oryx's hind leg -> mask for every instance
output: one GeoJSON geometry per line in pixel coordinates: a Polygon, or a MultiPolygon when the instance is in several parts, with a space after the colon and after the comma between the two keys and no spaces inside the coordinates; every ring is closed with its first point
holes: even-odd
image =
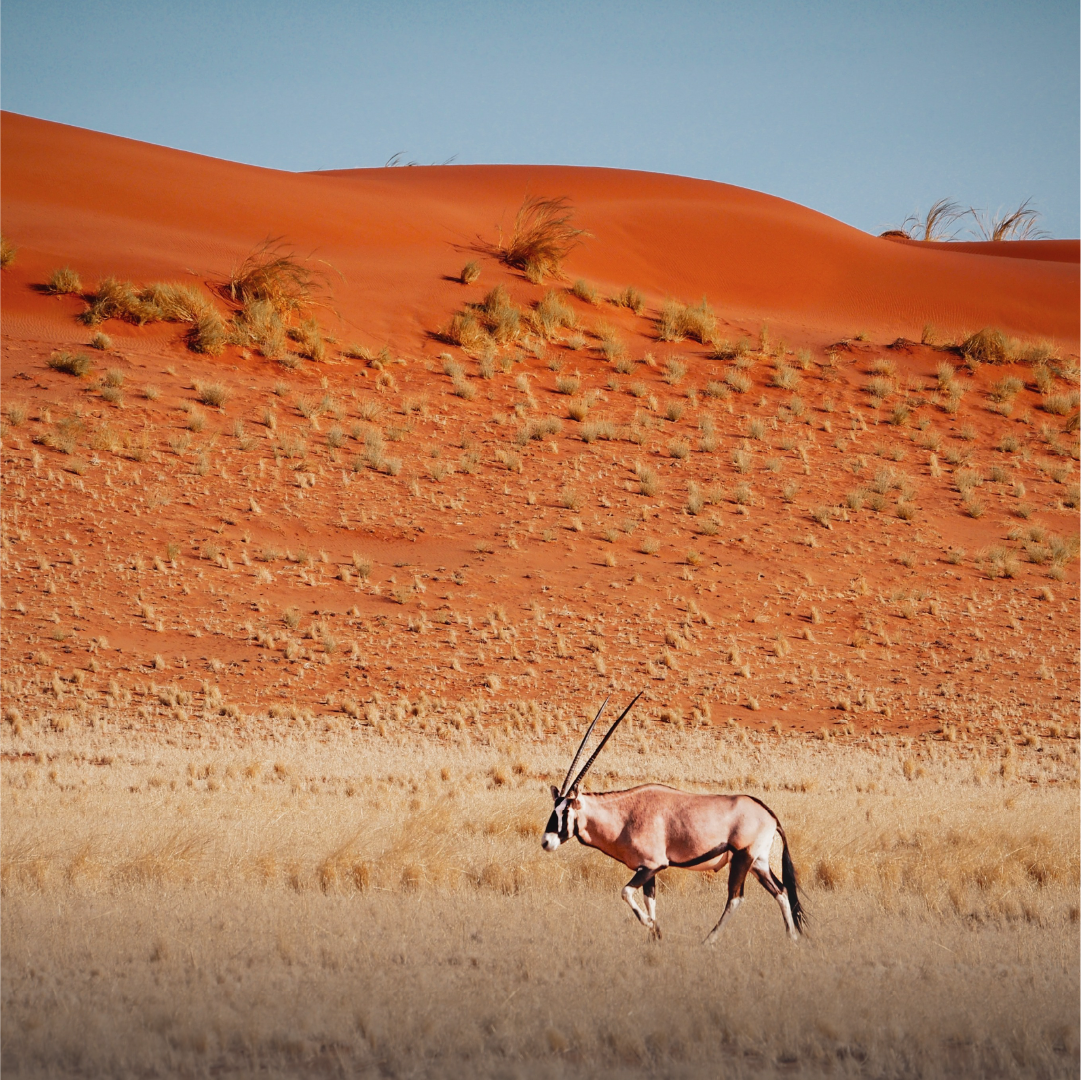
{"type": "Polygon", "coordinates": [[[721,917],[717,924],[705,939],[705,944],[712,944],[716,939],[727,921],[739,906],[742,900],[745,880],[752,863],[752,856],[745,850],[732,853],[728,885],[728,897],[726,905],[721,917]]]}
{"type": "Polygon", "coordinates": [[[783,916],[788,935],[794,941],[798,941],[800,934],[795,925],[789,900],[783,885],[773,873],[770,867],[768,857],[755,859],[751,866],[751,871],[766,890],[777,900],[783,916]]]}
{"type": "Polygon", "coordinates": [[[621,896],[631,909],[640,922],[650,930],[652,937],[661,937],[655,921],[655,885],[654,878],[658,869],[643,867],[638,868],[635,874],[622,891],[621,896]],[[639,887],[643,887],[646,898],[647,912],[638,904],[635,893],[639,887]]]}

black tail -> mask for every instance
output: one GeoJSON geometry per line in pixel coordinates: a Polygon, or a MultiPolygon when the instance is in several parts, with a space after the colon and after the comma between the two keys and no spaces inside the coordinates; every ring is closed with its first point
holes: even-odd
{"type": "Polygon", "coordinates": [[[785,889],[788,899],[796,929],[802,933],[805,920],[805,915],[799,900],[797,890],[797,880],[794,865],[792,861],[784,832],[778,827],[781,835],[783,847],[782,856],[782,883],[785,889]]]}

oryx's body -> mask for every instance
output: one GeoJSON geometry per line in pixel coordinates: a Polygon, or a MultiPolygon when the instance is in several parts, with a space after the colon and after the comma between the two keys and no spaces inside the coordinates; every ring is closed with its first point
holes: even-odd
{"type": "Polygon", "coordinates": [[[721,918],[705,941],[712,942],[742,900],[745,877],[750,872],[778,902],[790,937],[797,939],[804,918],[797,894],[795,874],[784,833],[774,813],[754,797],[689,793],[658,784],[649,784],[623,791],[603,793],[578,793],[578,784],[623,716],[619,717],[573,783],[568,783],[592,729],[587,732],[562,789],[552,788],[554,807],[541,844],[550,852],[572,836],[629,867],[635,873],[621,894],[637,917],[658,938],[660,934],[656,921],[656,874],[668,867],[715,872],[730,863],[727,904],[721,918]],[[782,877],[779,881],[771,869],[769,859],[773,841],[779,834],[782,841],[782,877]],[[638,887],[643,889],[647,909],[641,909],[634,895],[638,887]]]}

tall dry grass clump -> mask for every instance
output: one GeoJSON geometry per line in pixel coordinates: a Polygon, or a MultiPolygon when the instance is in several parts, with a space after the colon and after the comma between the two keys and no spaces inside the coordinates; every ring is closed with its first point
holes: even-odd
{"type": "Polygon", "coordinates": [[[254,347],[265,357],[295,367],[300,363],[298,356],[319,362],[326,358],[326,342],[321,328],[310,312],[313,307],[326,303],[327,269],[313,266],[310,260],[301,259],[282,237],[269,237],[250,252],[240,264],[234,266],[227,280],[219,284],[219,292],[236,306],[230,340],[235,344],[254,347]],[[290,339],[299,347],[293,355],[287,351],[290,339]]]}
{"type": "Polygon", "coordinates": [[[888,231],[884,236],[899,235],[922,241],[946,241],[955,238],[957,222],[969,212],[958,203],[947,198],[941,198],[933,203],[925,215],[921,215],[918,210],[906,217],[898,229],[888,231]]]}
{"type": "Polygon", "coordinates": [[[210,297],[197,286],[183,283],[159,282],[140,288],[130,282],[106,276],[89,299],[89,305],[80,318],[88,326],[97,326],[109,319],[118,319],[138,325],[154,322],[174,322],[191,324],[187,334],[188,346],[194,351],[212,355],[221,354],[227,339],[225,323],[210,297]]]}
{"type": "Polygon", "coordinates": [[[516,215],[511,234],[505,244],[501,239],[494,252],[507,265],[524,272],[531,281],[540,282],[547,276],[559,276],[563,262],[588,233],[573,224],[575,212],[567,197],[551,197],[529,196],[523,202],[516,215]]]}
{"type": "Polygon", "coordinates": [[[1046,233],[1039,229],[1038,223],[1041,216],[1039,212],[1030,206],[1031,199],[1026,199],[1019,206],[1012,210],[1000,211],[995,214],[969,207],[968,213],[975,223],[977,233],[985,241],[1035,240],[1044,237],[1046,233]]]}
{"type": "Polygon", "coordinates": [[[316,301],[318,289],[325,284],[325,274],[314,269],[286,244],[283,237],[269,237],[248,254],[240,264],[234,266],[227,281],[221,284],[221,290],[230,300],[242,306],[251,301],[266,301],[283,318],[308,309],[316,301]]]}
{"type": "Polygon", "coordinates": [[[704,296],[697,305],[686,305],[674,300],[667,301],[663,307],[657,323],[657,335],[660,340],[676,342],[691,338],[705,344],[713,341],[716,335],[717,322],[715,313],[704,296]]]}
{"type": "Polygon", "coordinates": [[[45,290],[48,294],[57,296],[77,294],[81,292],[82,286],[80,276],[71,268],[66,266],[54,270],[49,276],[45,284],[45,290]]]}

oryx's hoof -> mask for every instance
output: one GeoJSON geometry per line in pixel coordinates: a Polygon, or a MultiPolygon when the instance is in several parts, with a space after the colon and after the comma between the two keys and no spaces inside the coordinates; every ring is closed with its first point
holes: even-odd
{"type": "Polygon", "coordinates": [[[650,940],[655,941],[661,940],[663,936],[661,929],[656,923],[653,923],[649,929],[650,940]]]}

